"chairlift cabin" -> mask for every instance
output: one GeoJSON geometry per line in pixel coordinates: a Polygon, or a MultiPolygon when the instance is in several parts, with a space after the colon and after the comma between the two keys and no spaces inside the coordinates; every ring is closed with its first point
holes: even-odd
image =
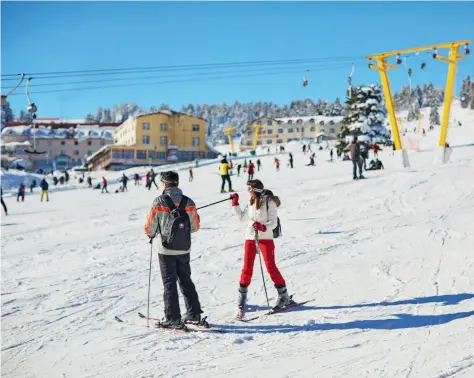
{"type": "Polygon", "coordinates": [[[31,100],[29,96],[29,85],[32,78],[28,78],[28,79],[26,87],[26,96],[29,103],[28,107],[27,108],[28,112],[31,114],[32,118],[32,125],[31,127],[33,131],[33,139],[34,141],[33,146],[33,150],[29,149],[25,149],[24,152],[28,154],[35,155],[45,154],[47,152],[45,151],[38,151],[36,148],[36,129],[35,120],[37,117],[36,113],[38,109],[36,105],[35,104],[31,102],[31,100]]]}

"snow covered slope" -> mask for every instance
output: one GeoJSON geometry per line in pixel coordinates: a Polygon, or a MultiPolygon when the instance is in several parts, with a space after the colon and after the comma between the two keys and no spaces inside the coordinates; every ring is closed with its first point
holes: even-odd
{"type": "MultiPolygon", "coordinates": [[[[386,170],[366,173],[366,181],[352,181],[351,162],[328,162],[328,151],[317,151],[316,167],[305,167],[310,159],[297,152],[293,171],[286,166],[287,155],[280,155],[282,170],[275,173],[272,156],[262,158],[263,170],[256,175],[283,200],[279,212],[284,235],[276,241],[278,264],[296,300],[314,299],[304,307],[244,324],[233,321],[243,250],[243,230],[226,202],[200,211],[202,229],[193,236],[192,263],[193,275],[203,307],[211,322],[228,333],[172,334],[146,329],[137,312],[146,312],[147,285],[150,248],[143,231],[146,215],[158,191],[130,185],[128,193],[102,194],[96,190],[75,190],[52,193],[50,203],[40,202],[38,197],[27,197],[26,203],[16,203],[15,198],[5,198],[10,215],[2,217],[2,296],[2,376],[7,377],[246,377],[474,377],[474,236],[472,229],[474,206],[474,125],[472,121],[450,130],[451,163],[439,167],[431,163],[439,129],[425,137],[422,151],[410,154],[412,168],[396,170],[390,148],[379,153],[386,170]],[[127,323],[116,323],[114,316],[118,315],[127,323]]],[[[186,171],[181,171],[183,190],[201,206],[227,197],[219,192],[221,183],[214,164],[194,170],[195,181],[189,184],[186,171]]],[[[151,313],[158,318],[163,315],[162,288],[158,265],[154,254],[151,295],[151,313]]],[[[267,307],[257,259],[248,301],[254,310],[262,311],[267,307]]],[[[246,178],[233,176],[234,187],[246,202],[246,178]]],[[[277,294],[265,274],[272,303],[277,294]]]]}

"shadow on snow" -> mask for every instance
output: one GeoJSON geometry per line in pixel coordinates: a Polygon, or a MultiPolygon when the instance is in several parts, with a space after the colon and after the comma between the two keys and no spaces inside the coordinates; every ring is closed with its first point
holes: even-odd
{"type": "MultiPolygon", "coordinates": [[[[221,325],[218,327],[232,333],[283,333],[307,331],[320,331],[337,330],[360,329],[374,329],[387,330],[417,328],[429,326],[445,324],[457,319],[461,319],[474,316],[474,311],[447,314],[429,315],[394,314],[392,318],[384,319],[358,320],[342,323],[330,323],[312,324],[300,326],[294,325],[254,325],[248,322],[248,325],[221,325]]],[[[474,294],[466,293],[415,298],[407,300],[339,306],[300,306],[286,311],[293,312],[313,310],[324,310],[394,306],[412,304],[440,303],[443,305],[455,305],[465,300],[474,299],[474,294]]],[[[268,310],[267,306],[248,305],[254,311],[258,309],[268,310]]]]}

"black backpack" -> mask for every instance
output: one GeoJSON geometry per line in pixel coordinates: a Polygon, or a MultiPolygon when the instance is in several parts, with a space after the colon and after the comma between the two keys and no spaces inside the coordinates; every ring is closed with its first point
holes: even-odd
{"type": "Polygon", "coordinates": [[[189,251],[191,247],[191,224],[189,216],[185,210],[186,205],[189,199],[184,194],[178,207],[176,207],[172,200],[168,195],[164,195],[163,198],[171,210],[167,224],[165,226],[165,235],[160,231],[162,244],[164,248],[175,251],[189,251]]]}
{"type": "MultiPolygon", "coordinates": [[[[277,217],[277,226],[272,230],[273,232],[273,238],[275,239],[281,236],[282,234],[281,224],[280,221],[279,217],[277,217]]],[[[267,214],[268,212],[268,201],[267,199],[266,203],[267,209],[267,214]]]]}

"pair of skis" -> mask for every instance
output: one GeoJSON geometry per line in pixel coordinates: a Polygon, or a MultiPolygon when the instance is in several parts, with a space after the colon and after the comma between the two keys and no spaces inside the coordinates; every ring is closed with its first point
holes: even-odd
{"type": "Polygon", "coordinates": [[[290,309],[301,306],[313,300],[308,300],[306,301],[300,302],[296,302],[281,308],[273,309],[271,310],[249,318],[245,318],[245,311],[241,310],[240,309],[236,316],[235,320],[243,322],[248,322],[267,316],[283,312],[290,309]]]}
{"type": "MultiPolygon", "coordinates": [[[[225,330],[220,329],[211,327],[207,321],[205,316],[199,323],[186,323],[184,328],[180,329],[170,328],[164,327],[160,327],[161,319],[152,317],[148,317],[145,315],[139,312],[138,315],[141,319],[147,320],[157,323],[153,328],[154,330],[163,331],[167,331],[182,334],[188,334],[199,331],[215,333],[225,333],[225,330]]],[[[122,323],[126,323],[122,319],[115,315],[115,321],[122,323]]]]}

